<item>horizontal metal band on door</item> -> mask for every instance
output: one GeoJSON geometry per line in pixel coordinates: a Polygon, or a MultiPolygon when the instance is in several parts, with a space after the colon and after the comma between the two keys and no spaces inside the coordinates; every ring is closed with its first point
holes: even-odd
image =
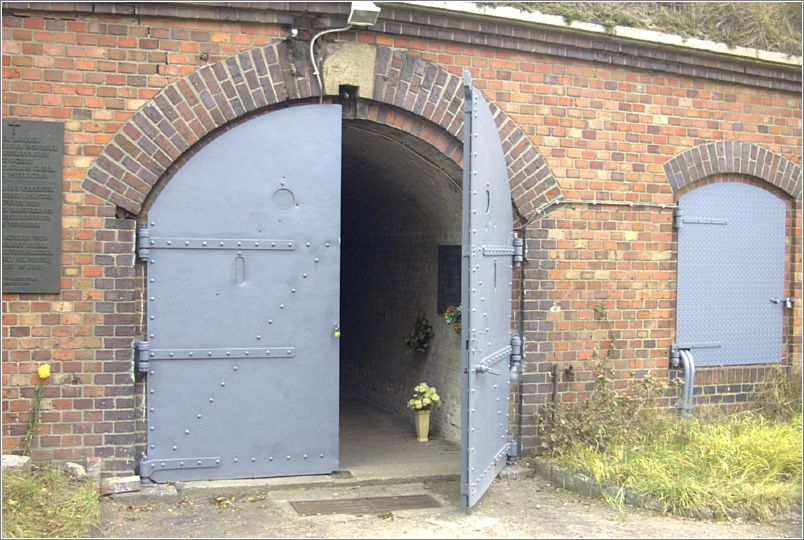
{"type": "Polygon", "coordinates": [[[512,350],[511,346],[506,346],[498,351],[487,356],[483,358],[479,363],[485,367],[490,367],[496,364],[502,360],[508,358],[510,358],[512,350]]]}
{"type": "Polygon", "coordinates": [[[160,470],[193,469],[206,468],[215,468],[221,466],[221,457],[193,457],[191,458],[178,458],[158,460],[144,460],[140,462],[140,466],[141,472],[145,475],[160,470]]]}
{"type": "Polygon", "coordinates": [[[230,239],[208,238],[146,238],[139,247],[149,249],[163,249],[232,250],[280,250],[284,251],[295,250],[296,242],[292,240],[270,239],[230,239]]]}
{"type": "Polygon", "coordinates": [[[681,220],[683,224],[694,224],[717,225],[727,225],[729,221],[724,219],[710,218],[682,218],[681,220]]]}
{"type": "Polygon", "coordinates": [[[719,342],[680,342],[673,345],[678,349],[702,349],[721,348],[722,344],[719,342]]]}
{"type": "Polygon", "coordinates": [[[474,493],[481,484],[487,485],[491,483],[496,475],[496,466],[505,460],[507,462],[508,451],[510,446],[510,442],[506,442],[499,450],[493,458],[478,476],[476,476],[477,479],[468,486],[473,493],[474,493]]]}
{"type": "Polygon", "coordinates": [[[485,256],[503,256],[508,255],[513,256],[515,253],[515,248],[512,246],[486,245],[482,247],[484,257],[485,256]]]}
{"type": "Polygon", "coordinates": [[[247,358],[286,358],[295,357],[296,353],[295,347],[272,347],[268,348],[236,348],[214,349],[152,349],[148,351],[148,358],[152,360],[187,360],[204,359],[247,358]]]}

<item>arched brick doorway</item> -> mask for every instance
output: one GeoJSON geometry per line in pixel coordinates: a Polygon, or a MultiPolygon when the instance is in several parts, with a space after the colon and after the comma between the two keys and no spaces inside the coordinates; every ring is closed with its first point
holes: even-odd
{"type": "MultiPolygon", "coordinates": [[[[84,189],[135,215],[139,213],[151,191],[169,169],[213,133],[235,122],[271,108],[309,101],[319,94],[307,58],[294,59],[287,42],[242,52],[214,65],[206,66],[167,86],[128,120],[98,156],[83,182],[84,189]]],[[[461,82],[459,77],[432,63],[400,50],[377,47],[373,76],[379,81],[370,99],[361,99],[367,120],[396,127],[430,143],[453,161],[460,161],[463,119],[461,82]]],[[[561,191],[545,160],[520,127],[502,111],[491,104],[506,157],[513,201],[518,212],[527,219],[538,208],[560,196],[561,191]]]]}
{"type": "MultiPolygon", "coordinates": [[[[249,119],[277,109],[316,102],[317,91],[306,60],[291,62],[288,45],[284,43],[243,52],[219,63],[201,69],[169,85],[131,117],[99,155],[82,184],[86,190],[141,218],[176,171],[211,140],[249,119]]],[[[400,51],[377,47],[374,73],[378,81],[371,99],[359,99],[345,107],[345,152],[352,157],[354,186],[367,185],[367,174],[357,170],[367,164],[375,166],[384,161],[376,156],[396,154],[385,175],[386,188],[401,187],[415,202],[432,204],[420,215],[402,212],[413,223],[411,239],[427,230],[436,231],[428,240],[430,275],[436,270],[438,245],[460,244],[460,179],[462,159],[463,98],[460,78],[434,64],[400,51]],[[413,178],[431,175],[438,183],[427,188],[404,186],[405,160],[422,164],[413,178]],[[373,150],[374,160],[357,159],[355,148],[368,146],[373,150]],[[428,197],[441,193],[443,208],[434,207],[428,197]]],[[[523,132],[506,114],[491,104],[506,158],[514,208],[525,219],[562,194],[544,159],[523,132]]],[[[378,223],[384,223],[389,231],[406,229],[406,220],[376,220],[359,224],[353,245],[361,244],[378,223]]],[[[446,413],[442,430],[457,438],[458,410],[446,413]]],[[[403,309],[395,324],[396,331],[409,322],[402,319],[425,309],[417,305],[409,313],[403,309]]],[[[439,345],[443,357],[453,356],[457,346],[445,338],[439,345]]],[[[404,303],[406,294],[397,290],[385,298],[386,304],[404,303]]],[[[351,269],[359,268],[366,260],[361,254],[354,255],[351,269]]],[[[350,205],[357,205],[364,189],[355,187],[350,205]]],[[[367,198],[381,199],[392,200],[388,192],[369,193],[367,198]]],[[[426,370],[411,369],[411,377],[430,376],[426,370]]],[[[428,315],[435,325],[443,325],[436,312],[428,315]]],[[[379,396],[389,391],[380,384],[374,389],[379,396]]],[[[359,371],[362,365],[358,362],[344,368],[359,371]]],[[[396,390],[402,392],[406,382],[396,381],[396,390]]],[[[365,319],[356,321],[355,327],[366,328],[365,319]]],[[[378,380],[376,371],[368,375],[368,380],[378,380]]],[[[393,373],[384,373],[386,379],[395,380],[393,373]]],[[[406,242],[396,237],[396,247],[406,242]]],[[[459,401],[457,394],[453,400],[457,410],[459,401]]],[[[431,278],[425,287],[435,287],[431,278]]]]}

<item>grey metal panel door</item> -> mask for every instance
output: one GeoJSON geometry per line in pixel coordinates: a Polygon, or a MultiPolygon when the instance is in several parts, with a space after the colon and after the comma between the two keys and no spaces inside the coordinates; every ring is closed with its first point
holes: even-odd
{"type": "Polygon", "coordinates": [[[677,332],[676,343],[679,348],[692,350],[698,365],[775,363],[782,359],[782,334],[786,205],[782,199],[763,189],[743,183],[716,183],[703,186],[682,196],[679,201],[680,215],[677,220],[679,231],[677,332]]]}
{"type": "Polygon", "coordinates": [[[339,348],[335,331],[339,322],[341,109],[336,105],[306,105],[260,115],[227,131],[199,151],[169,181],[148,214],[148,227],[139,239],[140,256],[147,259],[147,345],[141,355],[147,368],[147,456],[140,464],[140,474],[156,481],[264,477],[325,473],[338,469],[339,389],[339,348]]]}
{"type": "Polygon", "coordinates": [[[465,509],[476,504],[506,462],[509,447],[508,434],[509,364],[511,352],[511,311],[513,244],[512,210],[506,164],[496,126],[488,105],[480,92],[472,86],[466,71],[464,75],[465,98],[462,266],[462,329],[463,359],[462,472],[461,485],[462,505],[465,509]]]}

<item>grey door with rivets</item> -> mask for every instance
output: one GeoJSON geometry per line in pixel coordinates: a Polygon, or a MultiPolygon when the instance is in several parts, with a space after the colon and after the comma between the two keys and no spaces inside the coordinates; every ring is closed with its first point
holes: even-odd
{"type": "Polygon", "coordinates": [[[463,508],[472,507],[482,496],[507,460],[509,446],[508,433],[509,363],[511,355],[511,326],[512,266],[514,253],[512,211],[506,164],[495,122],[481,92],[472,87],[467,72],[464,76],[465,97],[462,268],[462,316],[463,372],[462,461],[461,496],[463,508]]]}
{"type": "Polygon", "coordinates": [[[697,366],[766,364],[781,362],[783,350],[783,320],[786,302],[784,295],[786,202],[778,196],[757,186],[735,182],[723,182],[704,185],[685,194],[679,199],[678,226],[678,265],[676,347],[692,351],[697,366]]]}
{"type": "Polygon", "coordinates": [[[338,105],[305,105],[263,114],[227,130],[198,151],[169,180],[148,213],[145,242],[138,242],[146,250],[147,376],[146,408],[147,448],[140,465],[140,474],[155,481],[250,478],[328,473],[338,468],[339,318],[341,111],[338,105]]]}

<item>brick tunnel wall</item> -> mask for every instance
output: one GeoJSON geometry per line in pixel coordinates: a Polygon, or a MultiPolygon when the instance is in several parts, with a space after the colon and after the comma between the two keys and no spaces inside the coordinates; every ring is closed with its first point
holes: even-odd
{"type": "Polygon", "coordinates": [[[410,416],[406,406],[415,386],[423,381],[437,388],[444,401],[431,415],[433,433],[456,442],[460,441],[461,405],[461,361],[460,338],[444,320],[438,309],[439,246],[459,245],[461,241],[461,170],[453,161],[448,171],[437,165],[438,151],[402,131],[375,126],[369,130],[360,125],[350,124],[344,128],[342,219],[341,342],[341,386],[343,393],[367,405],[373,405],[400,415],[410,416]],[[434,334],[426,351],[417,353],[405,346],[405,336],[412,332],[414,321],[423,317],[428,321],[434,334]]]}
{"type": "MultiPolygon", "coordinates": [[[[81,183],[96,156],[127,119],[169,82],[237,52],[286,39],[289,17],[272,9],[234,12],[232,8],[188,8],[178,15],[175,6],[155,4],[137,13],[127,4],[40,4],[32,9],[5,3],[3,10],[3,118],[65,122],[62,290],[58,295],[3,294],[3,451],[19,451],[40,362],[53,362],[54,376],[47,386],[33,457],[40,460],[104,456],[107,472],[131,470],[133,442],[139,437],[130,341],[141,332],[142,307],[133,254],[135,220],[109,203],[83,190],[81,183]]],[[[740,141],[757,145],[801,164],[801,92],[668,73],[647,62],[638,67],[616,66],[594,56],[575,59],[541,46],[534,52],[516,51],[503,40],[472,44],[473,36],[485,36],[479,25],[466,23],[464,29],[415,38],[409,15],[406,23],[389,20],[370,30],[338,34],[338,38],[404,49],[456,73],[470,68],[477,86],[519,125],[542,153],[568,199],[627,201],[672,204],[676,199],[662,164],[691,147],[715,141],[740,141]]],[[[526,232],[530,257],[525,269],[525,444],[536,445],[530,415],[550,399],[550,365],[574,366],[575,381],[561,380],[561,400],[580,399],[590,388],[592,352],[615,344],[617,375],[626,381],[633,371],[653,370],[661,377],[667,377],[667,351],[674,336],[675,282],[675,241],[670,210],[581,205],[556,207],[531,221],[526,232]],[[611,330],[595,319],[596,305],[603,304],[611,330]],[[555,301],[562,310],[549,311],[555,301]]],[[[797,300],[793,312],[786,315],[786,362],[801,364],[801,210],[800,201],[791,204],[787,290],[797,300]]],[[[743,393],[765,373],[763,367],[726,368],[701,378],[714,385],[739,384],[743,393]]],[[[583,46],[584,37],[555,36],[562,47],[583,46]]],[[[342,7],[315,5],[320,11],[341,13],[342,7]]],[[[402,8],[383,9],[393,19],[402,8]]],[[[321,25],[338,22],[324,15],[321,25]]],[[[425,16],[431,29],[436,17],[425,16]]]]}

